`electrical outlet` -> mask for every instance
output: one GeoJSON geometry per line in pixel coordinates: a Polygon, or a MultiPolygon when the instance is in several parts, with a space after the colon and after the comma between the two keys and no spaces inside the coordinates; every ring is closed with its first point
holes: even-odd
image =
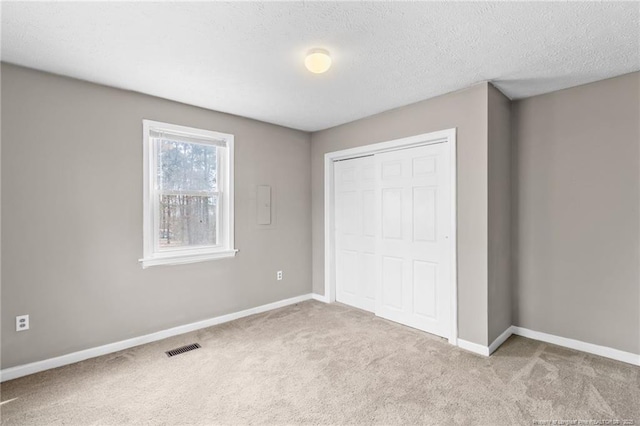
{"type": "Polygon", "coordinates": [[[282,280],[283,278],[283,271],[277,271],[277,280],[282,280]]]}
{"type": "Polygon", "coordinates": [[[29,330],[29,315],[19,315],[21,316],[16,316],[16,331],[22,331],[29,330]]]}

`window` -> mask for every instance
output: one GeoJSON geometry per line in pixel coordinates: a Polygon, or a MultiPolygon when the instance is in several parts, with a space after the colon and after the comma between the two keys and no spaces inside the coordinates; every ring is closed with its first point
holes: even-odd
{"type": "Polygon", "coordinates": [[[144,159],[144,257],[140,261],[144,268],[159,265],[188,263],[234,256],[236,252],[233,243],[233,135],[146,120],[143,120],[144,159]]]}

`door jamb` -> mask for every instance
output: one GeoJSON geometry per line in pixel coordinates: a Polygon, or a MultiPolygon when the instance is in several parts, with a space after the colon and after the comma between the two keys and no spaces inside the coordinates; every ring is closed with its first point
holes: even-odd
{"type": "Polygon", "coordinates": [[[326,153],[324,157],[324,234],[325,238],[324,283],[324,300],[329,303],[335,302],[335,265],[334,216],[334,162],[366,155],[439,143],[447,143],[450,151],[451,195],[451,260],[451,276],[453,284],[451,291],[451,328],[448,342],[457,346],[458,330],[458,314],[457,291],[458,287],[457,272],[457,193],[456,170],[457,160],[456,127],[445,130],[422,134],[404,138],[332,152],[326,153]]]}

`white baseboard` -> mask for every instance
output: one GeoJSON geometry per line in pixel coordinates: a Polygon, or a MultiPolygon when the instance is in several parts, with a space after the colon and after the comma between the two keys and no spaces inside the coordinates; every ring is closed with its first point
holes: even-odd
{"type": "Polygon", "coordinates": [[[513,326],[511,327],[513,334],[557,345],[616,360],[638,366],[640,366],[640,355],[590,343],[580,341],[568,338],[553,335],[528,329],[521,327],[513,326]]]}
{"type": "Polygon", "coordinates": [[[475,343],[461,339],[457,339],[457,346],[461,348],[475,353],[480,355],[487,356],[491,355],[494,351],[506,341],[512,334],[512,330],[513,326],[510,326],[488,346],[486,346],[475,343]]]}
{"type": "Polygon", "coordinates": [[[638,366],[640,366],[640,355],[590,343],[531,330],[526,328],[514,326],[510,326],[497,338],[487,347],[482,345],[460,339],[458,339],[458,346],[463,349],[485,356],[489,356],[509,338],[513,334],[532,339],[604,357],[638,366]]]}
{"type": "Polygon", "coordinates": [[[315,300],[325,303],[329,303],[329,301],[326,295],[320,295],[312,292],[311,297],[314,301],[315,300]]]}
{"type": "Polygon", "coordinates": [[[311,293],[236,312],[180,326],[145,335],[84,350],[44,360],[0,370],[0,382],[14,379],[46,370],[63,366],[99,356],[104,355],[155,341],[224,323],[237,319],[283,307],[315,298],[311,293]]]}
{"type": "Polygon", "coordinates": [[[503,344],[513,333],[513,326],[510,326],[489,345],[488,349],[489,355],[491,354],[503,344]]]}
{"type": "Polygon", "coordinates": [[[485,356],[489,356],[490,355],[489,351],[489,347],[478,344],[461,339],[457,339],[458,347],[477,354],[485,356]]]}
{"type": "MultiPolygon", "coordinates": [[[[313,293],[299,296],[197,322],[101,346],[72,353],[49,359],[0,370],[0,382],[10,380],[54,368],[66,365],[163,339],[216,325],[312,299],[322,302],[329,303],[325,296],[313,293]]],[[[573,349],[640,366],[640,355],[611,348],[531,330],[522,327],[512,326],[506,330],[488,346],[478,344],[461,339],[457,339],[457,345],[461,348],[485,356],[489,356],[513,334],[573,349]]]]}

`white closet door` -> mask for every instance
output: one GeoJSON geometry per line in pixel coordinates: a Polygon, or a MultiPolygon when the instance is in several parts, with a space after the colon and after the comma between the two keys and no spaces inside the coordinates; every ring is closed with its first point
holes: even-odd
{"type": "Polygon", "coordinates": [[[435,144],[426,146],[389,152],[375,155],[376,187],[379,197],[380,227],[376,246],[379,262],[376,298],[376,315],[447,338],[450,333],[450,316],[451,266],[450,247],[451,209],[450,154],[446,144],[435,144]]]}
{"type": "Polygon", "coordinates": [[[336,300],[343,303],[373,312],[375,308],[376,268],[375,248],[376,240],[375,211],[375,165],[373,156],[335,162],[334,167],[335,189],[335,254],[336,276],[336,300]]]}

